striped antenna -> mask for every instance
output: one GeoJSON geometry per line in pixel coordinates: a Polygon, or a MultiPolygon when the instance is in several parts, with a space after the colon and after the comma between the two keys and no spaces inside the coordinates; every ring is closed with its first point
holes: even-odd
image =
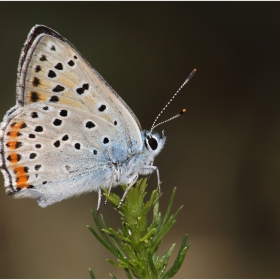
{"type": "Polygon", "coordinates": [[[196,69],[194,69],[190,74],[183,84],[180,87],[177,91],[168,102],[158,115],[153,123],[152,127],[151,128],[150,133],[152,133],[153,129],[158,126],[162,124],[172,120],[180,116],[187,111],[186,110],[186,109],[181,110],[178,114],[172,117],[171,118],[157,124],[156,123],[158,119],[169,105],[177,95],[182,89],[190,80],[194,75],[196,73],[196,69]]]}

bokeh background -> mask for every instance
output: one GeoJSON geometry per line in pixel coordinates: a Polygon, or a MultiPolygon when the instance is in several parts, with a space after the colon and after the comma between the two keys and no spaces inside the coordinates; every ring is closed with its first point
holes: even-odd
{"type": "MultiPolygon", "coordinates": [[[[182,268],[176,276],[180,278],[280,278],[280,70],[280,2],[217,3],[195,2],[81,2],[34,2],[16,3],[0,2],[0,106],[1,116],[15,104],[15,89],[17,65],[22,46],[32,25],[41,23],[54,29],[71,41],[84,56],[122,97],[137,115],[143,128],[149,129],[155,117],[186,78],[193,68],[198,68],[197,73],[162,116],[162,120],[174,115],[183,108],[187,108],[186,115],[161,127],[167,135],[166,146],[155,162],[161,173],[163,195],[160,206],[163,212],[174,186],[178,187],[173,212],[181,205],[185,206],[180,214],[174,227],[166,237],[162,246],[162,252],[175,242],[178,248],[184,234],[188,232],[191,245],[182,268]]],[[[34,200],[14,200],[5,194],[1,175],[0,212],[0,278],[89,278],[88,270],[90,266],[98,278],[108,278],[109,271],[119,277],[125,277],[124,273],[108,264],[104,259],[112,257],[98,242],[86,228],[87,224],[94,225],[89,209],[96,209],[97,194],[93,193],[70,199],[41,210],[34,200]]],[[[114,228],[120,225],[117,213],[109,206],[101,210],[114,228]]],[[[156,187],[156,175],[152,175],[149,186],[150,191],[156,187]]],[[[121,193],[118,187],[114,192],[121,193]]]]}

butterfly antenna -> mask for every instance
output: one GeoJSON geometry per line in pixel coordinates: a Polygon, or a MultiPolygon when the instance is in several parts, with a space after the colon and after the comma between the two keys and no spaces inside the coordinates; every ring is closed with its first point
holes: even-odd
{"type": "Polygon", "coordinates": [[[190,80],[194,75],[196,73],[196,69],[194,69],[190,74],[188,77],[176,92],[172,97],[161,111],[157,116],[151,128],[150,132],[152,132],[154,128],[162,124],[170,121],[180,116],[186,112],[186,109],[182,109],[178,114],[164,121],[157,124],[156,123],[158,119],[169,105],[177,95],[182,89],[190,80]]]}

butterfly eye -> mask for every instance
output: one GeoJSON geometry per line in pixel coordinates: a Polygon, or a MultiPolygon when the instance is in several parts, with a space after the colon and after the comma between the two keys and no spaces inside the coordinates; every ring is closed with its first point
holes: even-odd
{"type": "Polygon", "coordinates": [[[158,146],[158,142],[155,138],[151,137],[149,137],[148,140],[149,146],[150,146],[152,150],[156,150],[158,146]]]}

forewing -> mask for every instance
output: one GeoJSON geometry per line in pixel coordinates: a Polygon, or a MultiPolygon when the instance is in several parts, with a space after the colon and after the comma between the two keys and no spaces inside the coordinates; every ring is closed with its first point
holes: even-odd
{"type": "Polygon", "coordinates": [[[116,124],[126,137],[127,144],[132,154],[139,152],[142,148],[141,127],[139,122],[131,110],[122,99],[108,84],[100,75],[80,54],[67,40],[53,30],[43,26],[37,26],[32,29],[25,45],[19,67],[19,73],[17,95],[18,105],[23,106],[36,102],[54,102],[58,102],[86,110],[93,114],[97,114],[111,123],[116,124]]]}

